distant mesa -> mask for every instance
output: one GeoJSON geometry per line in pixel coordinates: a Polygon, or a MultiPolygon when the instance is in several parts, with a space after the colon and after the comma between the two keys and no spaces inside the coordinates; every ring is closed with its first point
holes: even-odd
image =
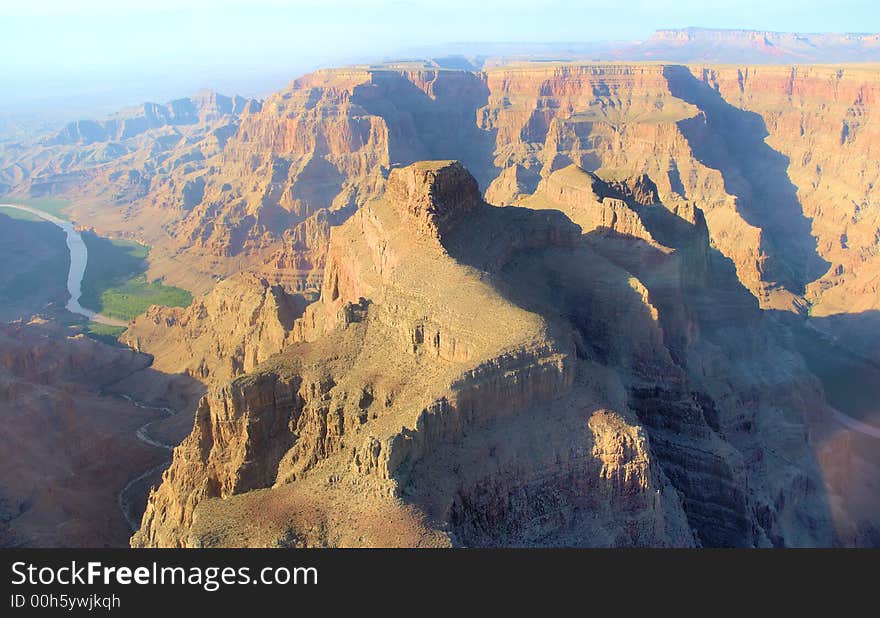
{"type": "Polygon", "coordinates": [[[658,30],[645,42],[622,51],[622,57],[633,60],[651,58],[659,60],[686,62],[763,63],[777,64],[790,63],[875,62],[880,60],[880,34],[846,33],[798,33],[750,30],[697,28],[658,30]]]}
{"type": "Polygon", "coordinates": [[[201,91],[192,97],[177,99],[164,104],[148,103],[125,109],[114,115],[102,120],[83,120],[70,122],[56,134],[47,140],[47,144],[58,145],[80,144],[85,145],[97,142],[116,141],[133,138],[149,130],[167,126],[188,125],[216,121],[225,116],[237,116],[247,111],[253,112],[259,110],[259,103],[254,100],[239,96],[228,97],[212,91],[201,91]]]}

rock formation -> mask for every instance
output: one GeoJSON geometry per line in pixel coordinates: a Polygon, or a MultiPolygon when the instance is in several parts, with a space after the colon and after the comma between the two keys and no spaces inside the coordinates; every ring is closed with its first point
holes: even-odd
{"type": "Polygon", "coordinates": [[[132,541],[135,546],[278,545],[825,545],[834,536],[825,491],[804,425],[803,413],[821,413],[821,389],[722,259],[709,249],[707,225],[698,207],[653,203],[647,178],[604,180],[573,168],[549,176],[539,208],[494,208],[482,202],[474,182],[457,162],[428,162],[390,171],[389,189],[332,231],[321,295],[293,325],[294,343],[250,373],[210,390],[199,405],[192,433],[179,448],[132,541]],[[604,209],[616,210],[627,229],[615,228],[604,209]],[[573,188],[549,210],[562,182],[573,188]]]}
{"type": "MultiPolygon", "coordinates": [[[[877,296],[871,285],[874,209],[869,194],[876,180],[871,116],[878,73],[870,67],[729,67],[665,65],[520,63],[495,66],[480,72],[399,66],[325,70],[299,79],[261,104],[208,97],[181,117],[144,111],[143,118],[162,118],[180,144],[169,151],[170,141],[152,129],[133,138],[156,155],[140,168],[129,167],[142,154],[98,161],[91,155],[72,165],[66,151],[44,147],[39,155],[6,153],[8,183],[33,192],[49,182],[56,192],[127,203],[124,208],[105,208],[95,225],[102,231],[134,235],[154,246],[150,275],[205,293],[217,277],[247,270],[294,290],[316,290],[321,281],[329,229],[383,190],[389,168],[423,159],[459,158],[472,170],[490,203],[505,206],[533,193],[541,179],[571,163],[595,173],[619,176],[646,174],[656,183],[657,200],[697,202],[705,214],[713,245],[734,262],[739,277],[764,307],[803,311],[812,304],[822,316],[840,312],[856,298],[857,310],[873,310],[877,296]],[[49,181],[48,169],[59,175],[86,174],[90,181],[49,181]],[[180,141],[180,127],[193,127],[203,139],[180,141]],[[223,123],[223,140],[208,138],[213,123],[223,123]],[[184,274],[175,264],[184,254],[191,267],[184,274]],[[141,186],[136,192],[121,188],[121,182],[141,186]]],[[[90,210],[73,206],[72,213],[92,225],[90,210]]],[[[100,133],[119,132],[119,120],[113,120],[100,133]]]]}
{"type": "Polygon", "coordinates": [[[470,211],[479,206],[481,202],[476,181],[457,161],[442,161],[440,162],[421,162],[394,172],[388,180],[386,191],[389,200],[401,204],[410,224],[419,236],[441,239],[453,230],[470,211]]]}
{"type": "Polygon", "coordinates": [[[281,287],[251,275],[241,275],[219,283],[206,297],[195,299],[191,306],[185,309],[154,306],[133,321],[120,339],[135,350],[150,353],[154,357],[153,368],[169,374],[184,374],[206,383],[224,382],[250,371],[273,355],[281,351],[287,341],[295,319],[301,315],[307,301],[303,296],[288,293],[281,287]]]}

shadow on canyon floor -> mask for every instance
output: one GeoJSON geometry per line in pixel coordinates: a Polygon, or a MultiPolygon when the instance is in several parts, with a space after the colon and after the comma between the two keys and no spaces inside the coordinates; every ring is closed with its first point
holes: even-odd
{"type": "Polygon", "coordinates": [[[805,360],[810,371],[819,378],[823,385],[828,402],[840,411],[853,418],[880,428],[880,361],[866,353],[861,340],[868,333],[880,333],[880,311],[868,311],[854,314],[837,314],[830,317],[802,319],[785,312],[774,312],[778,318],[790,326],[795,344],[805,360]],[[856,337],[850,342],[849,337],[856,337]]]}
{"type": "Polygon", "coordinates": [[[730,104],[704,80],[697,79],[685,66],[666,66],[664,72],[671,94],[698,107],[702,113],[677,123],[697,159],[703,164],[720,172],[727,192],[735,197],[737,210],[749,224],[762,229],[762,250],[766,253],[765,278],[781,284],[794,294],[803,295],[806,285],[824,274],[831,265],[817,254],[817,242],[811,233],[811,220],[805,216],[794,186],[788,176],[789,159],[764,142],[769,133],[760,114],[740,109],[730,104]]]}

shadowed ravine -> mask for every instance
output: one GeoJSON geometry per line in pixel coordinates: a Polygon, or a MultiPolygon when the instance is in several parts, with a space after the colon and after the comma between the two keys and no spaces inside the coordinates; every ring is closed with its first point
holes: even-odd
{"type": "Polygon", "coordinates": [[[140,515],[133,512],[135,497],[131,495],[138,483],[165,470],[171,462],[170,454],[176,445],[161,442],[149,437],[149,429],[153,424],[172,416],[176,413],[168,407],[152,406],[136,400],[128,395],[119,395],[122,399],[141,409],[155,410],[162,413],[162,417],[149,421],[138,429],[135,433],[135,437],[144,444],[156,448],[162,449],[169,452],[169,457],[161,462],[128,481],[118,495],[118,504],[121,512],[131,530],[136,531],[140,525],[140,515]]]}
{"type": "Polygon", "coordinates": [[[761,249],[767,258],[762,267],[764,280],[785,288],[799,297],[804,294],[806,285],[823,275],[831,265],[817,254],[817,242],[811,232],[811,220],[805,216],[797,195],[797,189],[788,177],[789,159],[764,142],[769,133],[761,116],[755,113],[739,109],[728,103],[707,81],[698,79],[685,66],[666,66],[664,72],[671,94],[701,109],[699,115],[677,122],[695,157],[703,164],[722,173],[726,192],[736,197],[736,209],[748,223],[762,230],[761,249]]]}

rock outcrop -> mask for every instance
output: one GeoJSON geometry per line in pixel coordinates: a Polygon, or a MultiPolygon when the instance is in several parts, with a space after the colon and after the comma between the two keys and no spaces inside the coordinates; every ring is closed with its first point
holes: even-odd
{"type": "Polygon", "coordinates": [[[421,162],[405,168],[394,170],[389,177],[386,188],[388,199],[404,205],[405,212],[421,236],[441,238],[454,228],[469,211],[477,207],[481,202],[476,181],[458,162],[421,162]]]}
{"type": "Polygon", "coordinates": [[[120,339],[135,350],[151,354],[154,359],[153,368],[171,374],[184,374],[206,383],[221,383],[251,371],[264,361],[281,351],[288,339],[295,319],[303,313],[307,300],[302,296],[286,292],[281,286],[269,284],[266,280],[250,275],[241,275],[221,282],[206,296],[195,299],[188,308],[150,307],[147,312],[133,321],[120,339]]]}
{"type": "Polygon", "coordinates": [[[809,231],[815,250],[824,262],[824,268],[807,283],[805,295],[810,305],[810,314],[854,349],[876,360],[876,320],[870,316],[880,308],[876,278],[878,270],[878,226],[880,222],[875,194],[880,177],[880,165],[877,154],[880,137],[874,118],[880,85],[877,72],[871,67],[848,66],[839,68],[819,67],[756,67],[733,69],[708,67],[693,71],[697,78],[738,109],[744,109],[766,125],[766,143],[784,156],[785,180],[789,178],[797,207],[812,222],[809,231]]]}
{"type": "MultiPolygon", "coordinates": [[[[479,72],[408,64],[318,71],[259,103],[220,99],[139,110],[130,118],[72,126],[40,146],[6,148],[0,155],[0,183],[13,192],[72,196],[75,220],[152,243],[150,275],[207,294],[185,310],[154,309],[137,321],[126,340],[155,355],[158,365],[212,384],[191,434],[152,500],[135,544],[619,544],[798,545],[870,542],[869,508],[844,497],[858,470],[875,469],[869,456],[852,465],[833,456],[831,444],[855,443],[828,429],[832,411],[793,341],[798,330],[856,354],[859,363],[877,363],[878,156],[874,117],[880,73],[871,66],[763,66],[538,62],[489,64],[479,72]],[[490,462],[479,449],[496,446],[490,462]],[[546,436],[540,446],[523,436],[546,436]]],[[[727,33],[744,44],[788,49],[802,42],[756,33],[727,33]]],[[[652,45],[702,45],[712,32],[660,33],[652,45]]],[[[868,36],[841,45],[871,46],[868,36]]]]}
{"type": "Polygon", "coordinates": [[[139,106],[123,110],[114,116],[98,121],[83,120],[69,123],[45,142],[50,145],[87,145],[99,142],[119,142],[136,137],[148,131],[176,126],[203,124],[241,115],[250,106],[256,105],[253,101],[239,96],[227,97],[211,91],[203,91],[192,97],[174,100],[162,105],[154,103],[145,103],[139,106]]]}

